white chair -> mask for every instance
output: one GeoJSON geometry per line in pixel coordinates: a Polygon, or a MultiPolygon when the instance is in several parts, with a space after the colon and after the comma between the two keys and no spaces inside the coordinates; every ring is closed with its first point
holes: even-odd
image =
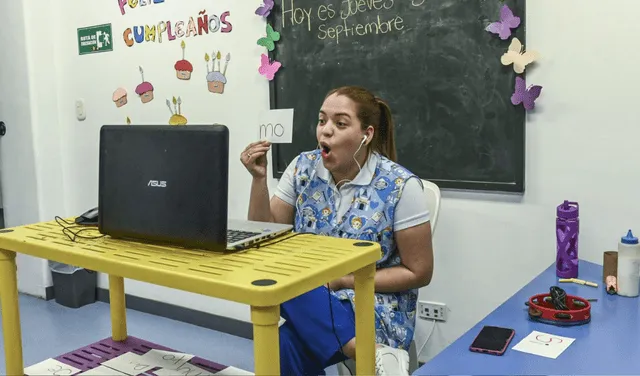
{"type": "MultiPolygon", "coordinates": [[[[432,240],[435,232],[440,207],[441,197],[441,193],[439,187],[432,182],[423,179],[422,181],[424,189],[425,199],[427,201],[430,213],[430,220],[432,235],[432,240]]],[[[409,370],[409,374],[413,373],[418,367],[418,359],[417,348],[414,339],[408,351],[410,359],[409,370]]],[[[355,375],[355,361],[350,359],[337,365],[338,373],[342,376],[352,375],[351,370],[355,375]]]]}

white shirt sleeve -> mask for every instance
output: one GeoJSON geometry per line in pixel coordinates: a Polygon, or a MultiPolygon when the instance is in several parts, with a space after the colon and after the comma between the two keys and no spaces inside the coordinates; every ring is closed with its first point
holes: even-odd
{"type": "Polygon", "coordinates": [[[396,206],[394,221],[394,231],[398,231],[425,223],[430,220],[430,214],[428,205],[421,182],[418,178],[410,178],[405,184],[402,194],[396,206]]]}
{"type": "Polygon", "coordinates": [[[285,171],[280,179],[276,190],[274,195],[292,206],[295,206],[296,195],[294,185],[294,172],[299,156],[297,156],[287,167],[285,171]]]}

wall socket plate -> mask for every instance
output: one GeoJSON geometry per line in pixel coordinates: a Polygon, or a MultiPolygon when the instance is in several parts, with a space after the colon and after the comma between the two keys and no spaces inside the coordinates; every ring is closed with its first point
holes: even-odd
{"type": "Polygon", "coordinates": [[[418,316],[423,319],[441,321],[446,321],[447,317],[447,307],[445,303],[436,302],[428,301],[419,301],[418,306],[418,316]]]}

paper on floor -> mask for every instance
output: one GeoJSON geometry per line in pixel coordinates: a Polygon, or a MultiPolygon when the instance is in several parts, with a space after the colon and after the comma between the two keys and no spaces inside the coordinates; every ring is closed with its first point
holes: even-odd
{"type": "Polygon", "coordinates": [[[158,367],[175,370],[179,368],[195,356],[193,355],[182,353],[167,351],[153,349],[141,356],[141,360],[150,364],[152,364],[158,367]]]}
{"type": "Polygon", "coordinates": [[[536,331],[535,330],[512,348],[514,350],[550,358],[555,359],[576,340],[574,339],[536,331]]]}
{"type": "Polygon", "coordinates": [[[228,367],[223,370],[215,374],[215,376],[229,376],[248,375],[254,375],[253,373],[240,369],[233,367],[228,367]]]}
{"type": "Polygon", "coordinates": [[[177,369],[173,370],[164,368],[159,370],[153,372],[158,376],[212,376],[215,374],[213,373],[188,363],[186,363],[177,369]]]}
{"type": "Polygon", "coordinates": [[[38,363],[30,366],[24,369],[25,375],[32,375],[36,376],[45,375],[73,375],[79,373],[81,370],[51,358],[50,358],[38,363]]]}
{"type": "Polygon", "coordinates": [[[157,367],[142,360],[140,356],[134,353],[129,352],[112,359],[102,363],[103,365],[121,372],[134,376],[145,372],[157,367]]]}
{"type": "Polygon", "coordinates": [[[129,376],[126,374],[107,367],[102,365],[97,367],[79,374],[78,376],[85,376],[83,375],[92,376],[129,376]]]}

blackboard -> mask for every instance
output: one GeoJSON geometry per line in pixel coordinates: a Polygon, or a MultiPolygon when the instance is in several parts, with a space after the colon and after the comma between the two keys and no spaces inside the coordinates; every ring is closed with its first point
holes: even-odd
{"type": "Polygon", "coordinates": [[[525,1],[520,0],[277,0],[268,21],[282,35],[270,57],[283,64],[271,84],[271,108],[294,108],[294,124],[293,143],[273,145],[273,174],[279,178],[293,158],[303,151],[315,149],[317,145],[315,133],[319,109],[326,94],[330,89],[345,85],[359,85],[367,88],[390,103],[396,127],[396,142],[399,162],[423,179],[431,180],[442,188],[519,192],[524,192],[525,112],[522,106],[513,106],[510,101],[516,75],[511,66],[503,66],[499,59],[507,50],[511,39],[504,40],[484,30],[488,23],[499,20],[500,8],[506,3],[521,20],[521,24],[513,33],[526,47],[525,30],[525,1]]]}

